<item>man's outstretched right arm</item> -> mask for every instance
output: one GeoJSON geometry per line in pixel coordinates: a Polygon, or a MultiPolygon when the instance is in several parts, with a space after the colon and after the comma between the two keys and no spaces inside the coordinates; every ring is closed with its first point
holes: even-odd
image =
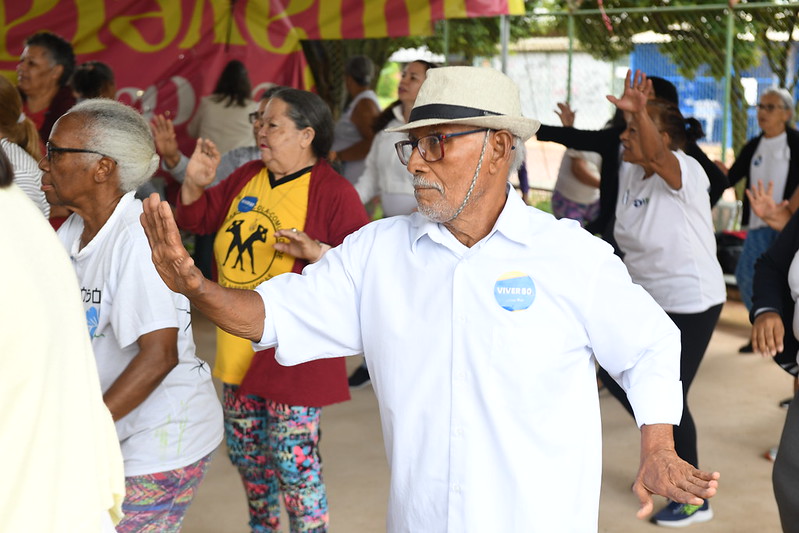
{"type": "Polygon", "coordinates": [[[229,333],[255,342],[260,341],[263,335],[265,312],[262,298],[254,291],[225,288],[205,278],[199,270],[183,245],[171,208],[167,202],[162,202],[156,193],[143,201],[145,211],[140,218],[152,250],[152,259],[158,273],[171,290],[185,295],[195,307],[219,327],[229,333]]]}

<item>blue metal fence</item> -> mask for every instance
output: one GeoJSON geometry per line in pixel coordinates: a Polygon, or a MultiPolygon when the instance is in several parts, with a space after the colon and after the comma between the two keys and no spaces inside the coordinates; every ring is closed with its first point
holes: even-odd
{"type": "MultiPolygon", "coordinates": [[[[676,86],[680,97],[680,109],[684,116],[697,118],[702,124],[707,136],[705,141],[711,143],[720,143],[722,139],[722,108],[724,100],[724,89],[723,82],[707,75],[709,68],[705,65],[698,67],[695,78],[689,79],[681,75],[668,57],[660,53],[656,43],[636,44],[630,59],[631,69],[639,69],[651,76],[658,76],[668,80],[676,86]]],[[[754,105],[762,92],[775,84],[775,76],[765,62],[757,68],[748,70],[742,73],[742,79],[756,87],[749,102],[750,106],[747,112],[747,139],[756,136],[759,132],[754,105]]]]}

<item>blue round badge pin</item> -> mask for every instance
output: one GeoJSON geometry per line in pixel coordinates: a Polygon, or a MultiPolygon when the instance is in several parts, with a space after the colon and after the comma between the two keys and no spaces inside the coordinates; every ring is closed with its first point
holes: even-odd
{"type": "Polygon", "coordinates": [[[530,307],[535,299],[536,295],[536,291],[535,284],[530,276],[523,273],[514,271],[503,274],[496,282],[494,288],[494,295],[497,302],[502,308],[508,311],[517,311],[524,310],[530,307]]]}

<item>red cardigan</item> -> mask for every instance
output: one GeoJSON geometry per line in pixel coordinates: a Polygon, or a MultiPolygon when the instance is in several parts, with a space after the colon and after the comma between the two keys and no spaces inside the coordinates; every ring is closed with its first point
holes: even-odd
{"type": "MultiPolygon", "coordinates": [[[[274,349],[257,352],[240,388],[241,394],[254,394],[276,402],[290,405],[320,407],[350,399],[344,358],[324,359],[289,367],[276,363],[274,349]]],[[[348,181],[333,170],[327,161],[320,159],[313,167],[311,173],[305,231],[310,237],[335,247],[348,235],[368,223],[369,219],[356,191],[348,181]]],[[[182,204],[178,195],[176,219],[180,227],[191,232],[203,234],[215,233],[220,229],[233,199],[250,180],[264,168],[263,162],[257,160],[245,164],[216,186],[209,189],[195,202],[188,206],[182,204]]],[[[308,262],[296,259],[292,271],[299,274],[308,262]]]]}

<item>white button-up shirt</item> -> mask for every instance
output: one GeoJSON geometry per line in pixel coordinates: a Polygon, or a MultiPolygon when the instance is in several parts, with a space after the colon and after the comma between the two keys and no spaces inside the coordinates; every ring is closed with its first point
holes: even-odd
{"type": "Polygon", "coordinates": [[[596,532],[601,468],[601,436],[594,356],[626,389],[639,424],[679,423],[682,406],[679,372],[680,339],[678,330],[646,292],[632,283],[623,265],[606,244],[585,232],[574,221],[561,221],[526,205],[512,193],[492,232],[469,249],[460,243],[441,225],[430,222],[417,213],[378,221],[359,230],[301,275],[283,274],[257,287],[267,310],[263,338],[256,348],[278,345],[277,360],[287,366],[325,357],[365,353],[379,406],[391,476],[388,527],[390,532],[596,532]]]}

